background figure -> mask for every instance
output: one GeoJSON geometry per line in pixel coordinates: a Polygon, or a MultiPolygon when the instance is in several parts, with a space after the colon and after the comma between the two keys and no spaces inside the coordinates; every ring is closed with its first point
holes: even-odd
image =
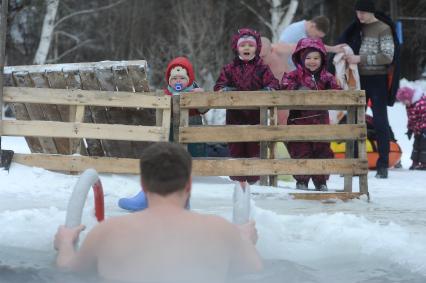
{"type": "MultiPolygon", "coordinates": [[[[280,81],[285,73],[289,71],[288,60],[291,56],[294,50],[294,44],[278,43],[272,43],[269,39],[265,37],[261,37],[262,45],[260,56],[263,61],[263,63],[269,66],[276,79],[280,81]]],[[[278,124],[282,125],[286,125],[289,111],[287,110],[278,110],[278,124]]]]}
{"type": "MultiPolygon", "coordinates": [[[[259,55],[261,50],[262,42],[261,44],[260,34],[253,30],[249,29],[241,29],[232,37],[232,49],[235,55],[234,61],[224,66],[214,87],[214,91],[228,91],[232,90],[241,91],[271,90],[279,88],[279,81],[276,79],[268,66],[264,65],[259,55]]],[[[258,110],[235,110],[234,109],[226,111],[226,125],[255,125],[260,123],[260,114],[258,110]]],[[[259,142],[247,142],[243,143],[229,143],[229,149],[231,157],[238,158],[258,158],[260,150],[259,142]]],[[[259,176],[230,176],[232,180],[243,182],[254,183],[259,180],[259,176]]]]}
{"type": "MultiPolygon", "coordinates": [[[[335,78],[331,73],[327,72],[326,65],[326,51],[321,39],[312,39],[307,38],[300,40],[292,57],[294,63],[297,69],[285,75],[282,81],[282,88],[286,90],[296,90],[305,89],[312,90],[341,89],[338,85],[335,78]]],[[[304,158],[333,158],[333,152],[331,151],[329,142],[288,142],[287,145],[291,158],[299,159],[304,158]]],[[[327,110],[290,110],[288,121],[288,125],[302,125],[329,124],[329,115],[327,110]]],[[[309,180],[312,178],[316,190],[324,191],[328,190],[326,185],[329,175],[295,175],[297,189],[308,189],[309,180]]]]}
{"type": "Polygon", "coordinates": [[[409,169],[412,170],[426,170],[426,97],[421,89],[414,89],[407,87],[403,87],[397,91],[397,100],[406,105],[408,119],[407,132],[406,134],[410,140],[414,133],[414,139],[413,150],[411,156],[413,162],[409,169]]]}
{"type": "MultiPolygon", "coordinates": [[[[328,32],[330,27],[330,22],[328,18],[324,16],[317,16],[310,20],[302,20],[291,24],[282,31],[280,37],[280,43],[292,44],[293,50],[296,48],[296,44],[303,38],[314,38],[320,39],[324,38],[328,32]]],[[[336,53],[341,52],[344,45],[340,44],[335,46],[331,46],[325,45],[326,51],[336,53]]],[[[288,61],[289,71],[293,71],[296,67],[293,62],[291,57],[289,56],[287,60],[288,61]]]]}
{"type": "Polygon", "coordinates": [[[346,55],[347,62],[351,64],[358,64],[361,82],[361,88],[366,91],[367,100],[371,100],[373,113],[374,125],[377,132],[377,137],[379,156],[376,166],[377,170],[376,178],[388,178],[389,154],[389,124],[387,110],[387,105],[393,105],[398,84],[399,84],[399,45],[393,23],[390,19],[383,14],[376,12],[373,1],[369,0],[358,0],[355,5],[357,19],[346,30],[341,37],[339,41],[350,45],[356,55],[346,55]]]}

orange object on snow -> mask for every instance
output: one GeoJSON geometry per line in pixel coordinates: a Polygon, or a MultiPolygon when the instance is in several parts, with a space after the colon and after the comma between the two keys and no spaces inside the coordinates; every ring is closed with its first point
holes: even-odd
{"type": "MultiPolygon", "coordinates": [[[[377,145],[376,141],[371,140],[367,138],[366,145],[367,150],[368,168],[371,169],[376,169],[376,163],[378,159],[379,155],[377,151],[377,145]]],[[[390,141],[389,163],[389,167],[394,167],[401,159],[402,151],[399,145],[394,141],[390,141]]],[[[340,159],[345,159],[345,142],[331,142],[331,148],[334,154],[334,157],[340,159]]]]}

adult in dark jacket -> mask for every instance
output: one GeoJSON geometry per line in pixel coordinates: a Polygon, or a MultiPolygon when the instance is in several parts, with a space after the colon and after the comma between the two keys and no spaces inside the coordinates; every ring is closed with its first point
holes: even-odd
{"type": "MultiPolygon", "coordinates": [[[[235,55],[234,61],[224,66],[214,87],[214,91],[245,91],[268,90],[279,89],[279,82],[274,76],[269,67],[265,65],[259,55],[261,50],[261,41],[260,34],[253,30],[244,28],[238,31],[232,38],[232,49],[235,55]]],[[[231,125],[255,125],[260,123],[260,114],[258,110],[227,110],[226,115],[226,124],[231,125]]],[[[248,142],[244,143],[229,143],[230,157],[243,158],[259,157],[259,150],[260,152],[259,142],[248,142]]],[[[259,176],[230,176],[232,180],[243,182],[253,183],[259,180],[259,176]]]]}
{"type": "Polygon", "coordinates": [[[372,0],[358,0],[355,5],[357,19],[345,30],[338,43],[347,43],[353,50],[355,55],[347,55],[346,59],[348,63],[354,63],[358,64],[361,81],[361,88],[366,91],[367,100],[371,100],[372,106],[374,125],[377,132],[377,137],[379,156],[376,166],[377,170],[376,178],[388,178],[389,152],[389,124],[387,112],[387,106],[394,105],[396,92],[399,86],[399,44],[394,25],[390,19],[382,13],[377,12],[372,0]]]}

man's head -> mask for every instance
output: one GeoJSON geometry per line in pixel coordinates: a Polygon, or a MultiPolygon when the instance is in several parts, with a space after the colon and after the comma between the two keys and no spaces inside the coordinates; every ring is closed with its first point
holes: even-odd
{"type": "Polygon", "coordinates": [[[323,38],[328,33],[330,25],[330,22],[328,18],[324,16],[318,16],[308,21],[306,28],[306,32],[309,38],[323,38]]]}
{"type": "Polygon", "coordinates": [[[376,12],[375,6],[373,1],[371,0],[358,0],[355,4],[355,9],[357,17],[361,23],[367,24],[373,22],[375,19],[374,13],[376,12]]]}
{"type": "Polygon", "coordinates": [[[192,167],[192,160],[189,154],[181,145],[172,143],[158,142],[150,146],[143,151],[140,162],[141,178],[142,184],[144,191],[154,193],[162,196],[166,196],[170,194],[190,188],[190,179],[192,167]]]}

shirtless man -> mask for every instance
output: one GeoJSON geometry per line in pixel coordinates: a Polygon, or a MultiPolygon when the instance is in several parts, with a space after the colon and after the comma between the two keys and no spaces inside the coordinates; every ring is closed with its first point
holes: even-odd
{"type": "MultiPolygon", "coordinates": [[[[270,40],[265,37],[261,37],[262,46],[260,56],[265,64],[269,66],[271,70],[275,77],[281,82],[282,78],[285,73],[289,71],[288,58],[291,57],[295,47],[293,44],[280,43],[276,43],[272,44],[270,40]]],[[[278,110],[278,124],[282,125],[286,125],[289,111],[287,110],[278,110]]]]}
{"type": "Polygon", "coordinates": [[[59,251],[55,262],[59,268],[70,271],[97,271],[101,278],[114,281],[127,282],[225,282],[230,275],[245,272],[261,271],[262,263],[254,245],[257,240],[257,233],[253,222],[243,227],[238,227],[217,216],[203,215],[189,211],[184,208],[191,192],[191,157],[180,145],[169,143],[156,143],[145,150],[140,161],[142,187],[147,196],[149,205],[146,210],[123,216],[110,218],[96,226],[90,231],[78,251],[73,248],[84,226],[72,228],[60,227],[55,237],[54,247],[59,251]]]}

